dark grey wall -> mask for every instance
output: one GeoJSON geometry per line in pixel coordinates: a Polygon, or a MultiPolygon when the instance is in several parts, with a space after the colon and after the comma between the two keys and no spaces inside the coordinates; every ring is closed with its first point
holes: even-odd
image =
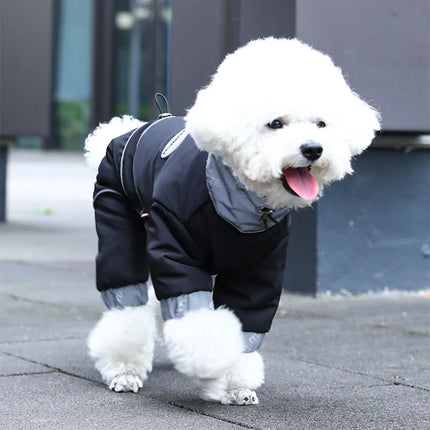
{"type": "Polygon", "coordinates": [[[415,0],[411,2],[403,0],[371,0],[348,2],[337,0],[172,0],[173,13],[172,34],[172,65],[171,98],[174,113],[180,114],[192,103],[196,90],[205,84],[225,54],[253,38],[272,35],[280,37],[294,36],[329,54],[342,69],[353,88],[382,113],[384,131],[430,132],[430,38],[429,34],[430,4],[429,0],[415,0]]]}
{"type": "Polygon", "coordinates": [[[172,114],[181,115],[185,113],[185,109],[193,103],[197,90],[206,85],[225,55],[254,38],[269,36],[286,37],[294,36],[295,0],[272,0],[268,1],[254,0],[172,0],[171,59],[171,84],[170,98],[172,114]]]}
{"type": "Polygon", "coordinates": [[[283,287],[290,292],[304,294],[316,295],[317,289],[317,272],[318,268],[317,249],[317,212],[316,206],[292,212],[291,221],[290,235],[283,281],[283,287]]]}
{"type": "Polygon", "coordinates": [[[297,37],[332,56],[336,64],[341,66],[349,81],[359,94],[381,111],[384,130],[405,131],[430,131],[430,0],[406,0],[370,0],[345,2],[344,0],[297,0],[297,37]]]}
{"type": "Polygon", "coordinates": [[[354,166],[355,175],[346,177],[344,181],[332,184],[318,204],[317,243],[318,272],[317,277],[318,290],[338,292],[343,289],[355,292],[366,292],[370,290],[382,290],[385,286],[394,289],[414,290],[428,288],[430,284],[430,177],[430,150],[420,150],[409,152],[381,149],[368,151],[357,160],[354,166]]]}
{"type": "Polygon", "coordinates": [[[185,109],[193,103],[197,90],[208,82],[209,77],[214,73],[217,66],[224,56],[222,40],[223,0],[202,1],[198,0],[172,0],[171,57],[171,63],[170,102],[172,113],[176,115],[184,115],[185,109]]]}
{"type": "Polygon", "coordinates": [[[254,0],[233,0],[226,2],[225,30],[228,35],[229,41],[226,48],[226,52],[230,52],[242,45],[253,39],[270,36],[279,37],[294,37],[295,33],[295,0],[272,0],[268,1],[254,0]]]}
{"type": "Polygon", "coordinates": [[[0,136],[33,135],[50,136],[52,63],[52,34],[53,0],[1,0],[0,21],[0,136]]]}

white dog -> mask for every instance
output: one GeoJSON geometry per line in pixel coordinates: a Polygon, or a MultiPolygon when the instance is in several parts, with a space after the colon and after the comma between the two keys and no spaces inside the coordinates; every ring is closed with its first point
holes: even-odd
{"type": "Polygon", "coordinates": [[[85,141],[89,163],[99,166],[94,198],[99,246],[97,261],[97,285],[108,308],[88,338],[89,350],[105,382],[115,391],[138,391],[151,371],[156,330],[152,292],[148,288],[150,272],[164,320],[163,335],[168,354],[177,370],[197,380],[203,398],[227,404],[257,404],[258,400],[255,391],[264,381],[263,359],[257,351],[274,317],[280,298],[291,209],[308,206],[322,195],[323,186],[352,172],[350,161],[369,145],[379,127],[378,114],[352,91],[329,57],[296,40],[267,38],[251,42],[225,58],[208,86],[199,91],[195,102],[184,118],[170,116],[146,124],[129,117],[115,118],[108,124],[102,125],[85,141]]]}

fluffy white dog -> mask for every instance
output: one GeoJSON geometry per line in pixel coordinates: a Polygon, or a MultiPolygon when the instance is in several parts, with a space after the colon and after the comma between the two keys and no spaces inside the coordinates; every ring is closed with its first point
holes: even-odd
{"type": "Polygon", "coordinates": [[[257,404],[258,400],[255,390],[264,382],[263,359],[257,351],[274,317],[280,298],[291,209],[307,206],[320,197],[325,185],[352,173],[351,159],[368,147],[379,127],[378,114],[352,91],[329,57],[296,40],[267,38],[250,42],[224,59],[208,86],[199,91],[195,102],[184,118],[167,117],[145,124],[130,117],[115,118],[108,124],[101,124],[86,140],[87,158],[91,164],[99,166],[94,198],[99,246],[97,261],[97,285],[108,308],[88,338],[89,351],[105,382],[115,391],[138,391],[151,371],[156,330],[153,293],[148,289],[150,272],[164,320],[163,335],[168,354],[177,370],[197,380],[203,398],[227,404],[257,404]]]}

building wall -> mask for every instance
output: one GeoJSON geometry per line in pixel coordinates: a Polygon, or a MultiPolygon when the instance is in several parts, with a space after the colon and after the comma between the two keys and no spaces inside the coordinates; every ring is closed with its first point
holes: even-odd
{"type": "Polygon", "coordinates": [[[193,103],[197,90],[206,85],[225,55],[254,38],[271,36],[282,37],[292,37],[294,33],[294,10],[295,2],[291,0],[270,0],[269,2],[257,0],[238,0],[234,1],[218,0],[205,1],[201,0],[172,0],[171,53],[171,89],[170,93],[172,112],[177,115],[184,115],[185,109],[193,103]]]}
{"type": "Polygon", "coordinates": [[[403,0],[370,0],[345,2],[344,0],[296,0],[296,13],[297,37],[332,56],[336,64],[340,65],[353,88],[382,113],[384,131],[395,131],[430,132],[430,2],[426,0],[407,1],[403,0]]]}
{"type": "Polygon", "coordinates": [[[53,0],[1,0],[0,7],[0,130],[1,136],[38,135],[45,137],[50,135],[51,96],[52,80],[52,38],[53,0]]]}
{"type": "Polygon", "coordinates": [[[197,90],[208,82],[209,78],[215,71],[224,54],[221,35],[223,18],[222,0],[205,1],[197,0],[172,0],[171,48],[170,95],[171,110],[174,115],[184,115],[185,109],[193,103],[197,90]]]}
{"type": "Polygon", "coordinates": [[[430,39],[429,35],[430,17],[430,2],[426,0],[415,0],[409,3],[402,0],[385,0],[357,2],[346,2],[342,0],[269,0],[264,2],[257,0],[214,0],[210,2],[199,0],[172,0],[173,15],[172,28],[172,73],[171,100],[179,115],[192,103],[196,90],[205,84],[225,54],[253,38],[268,36],[283,37],[296,37],[329,54],[342,69],[347,79],[354,89],[381,112],[385,131],[430,132],[430,39]]]}
{"type": "Polygon", "coordinates": [[[392,149],[374,149],[368,151],[358,158],[354,164],[355,175],[346,177],[343,181],[332,184],[326,191],[317,206],[317,291],[327,291],[338,292],[342,290],[357,292],[377,291],[385,288],[407,290],[427,289],[430,285],[430,172],[430,154],[428,150],[405,151],[392,149]]]}
{"type": "Polygon", "coordinates": [[[381,113],[384,133],[403,132],[396,141],[384,138],[383,149],[370,149],[356,161],[355,174],[329,187],[316,208],[316,285],[318,291],[342,291],[363,292],[385,288],[413,290],[430,287],[429,253],[430,241],[430,155],[427,147],[412,150],[414,139],[405,133],[428,133],[430,129],[430,2],[423,0],[408,2],[401,0],[380,0],[376,2],[345,2],[341,0],[296,0],[296,37],[329,54],[342,69],[351,86],[381,113]]]}

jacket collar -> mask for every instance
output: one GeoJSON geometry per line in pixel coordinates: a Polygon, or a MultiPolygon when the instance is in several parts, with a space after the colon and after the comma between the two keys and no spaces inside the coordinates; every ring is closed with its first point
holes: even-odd
{"type": "Polygon", "coordinates": [[[206,178],[209,194],[217,214],[232,225],[242,233],[254,233],[263,232],[283,219],[290,211],[289,207],[275,209],[269,205],[266,200],[247,188],[233,173],[230,167],[224,164],[219,157],[209,153],[206,166],[206,178]]]}

